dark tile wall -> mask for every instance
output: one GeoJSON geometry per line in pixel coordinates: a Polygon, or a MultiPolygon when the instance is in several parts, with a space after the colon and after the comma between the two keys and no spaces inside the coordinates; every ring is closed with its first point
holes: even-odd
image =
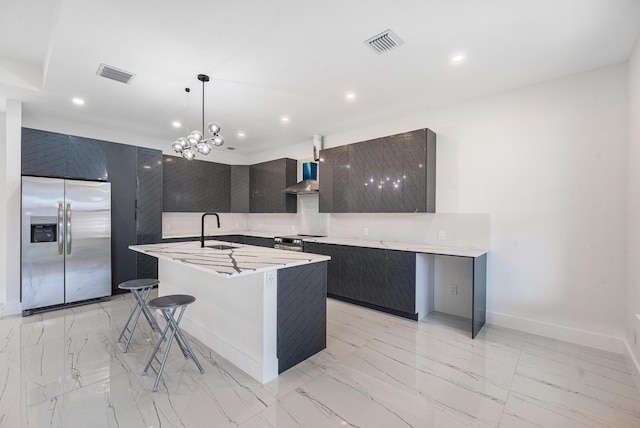
{"type": "Polygon", "coordinates": [[[278,270],[277,335],[277,354],[280,373],[315,354],[326,347],[326,328],[327,262],[322,262],[278,270]]]}

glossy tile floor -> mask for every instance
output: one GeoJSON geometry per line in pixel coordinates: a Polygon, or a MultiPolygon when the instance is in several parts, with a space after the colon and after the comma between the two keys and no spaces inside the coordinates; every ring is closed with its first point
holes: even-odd
{"type": "Polygon", "coordinates": [[[414,322],[328,299],[328,348],[263,386],[194,340],[190,341],[206,371],[201,375],[191,361],[185,360],[174,345],[158,393],[151,393],[154,375],[140,376],[151,349],[149,327],[142,318],[128,354],[123,354],[115,340],[134,303],[130,295],[121,295],[107,302],[22,318],[13,316],[0,320],[0,427],[233,427],[250,428],[273,427],[336,427],[640,427],[640,396],[623,356],[504,329],[486,326],[474,341],[469,334],[435,317],[426,322],[414,322]]]}

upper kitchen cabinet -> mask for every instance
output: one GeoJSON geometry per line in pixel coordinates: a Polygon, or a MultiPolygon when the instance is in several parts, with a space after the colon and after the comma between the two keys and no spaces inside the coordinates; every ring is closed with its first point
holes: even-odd
{"type": "Polygon", "coordinates": [[[106,143],[98,140],[26,128],[22,128],[22,174],[27,175],[103,181],[108,179],[106,156],[106,143]]]}
{"type": "Polygon", "coordinates": [[[319,178],[320,189],[319,212],[435,212],[436,134],[428,129],[422,129],[321,151],[320,174],[319,178]]]}
{"type": "Polygon", "coordinates": [[[296,195],[284,193],[283,189],[296,183],[297,171],[297,160],[286,158],[279,159],[252,165],[250,167],[250,213],[293,213],[297,212],[297,199],[296,195]]]}
{"type": "Polygon", "coordinates": [[[231,165],[231,213],[250,213],[250,166],[246,165],[231,165]]]}
{"type": "Polygon", "coordinates": [[[180,157],[170,156],[163,156],[163,212],[203,212],[207,211],[218,212],[231,212],[231,166],[219,163],[195,160],[189,161],[180,157]]]}

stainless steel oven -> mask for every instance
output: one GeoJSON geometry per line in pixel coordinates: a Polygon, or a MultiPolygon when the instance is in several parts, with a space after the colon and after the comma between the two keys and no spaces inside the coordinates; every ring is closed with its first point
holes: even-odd
{"type": "Polygon", "coordinates": [[[291,251],[302,252],[304,251],[304,239],[307,238],[322,237],[315,235],[292,235],[288,236],[280,236],[274,238],[274,248],[278,249],[291,251]]]}

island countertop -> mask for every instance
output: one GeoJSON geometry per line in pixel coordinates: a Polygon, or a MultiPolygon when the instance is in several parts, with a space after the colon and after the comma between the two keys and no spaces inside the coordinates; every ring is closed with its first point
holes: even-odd
{"type": "Polygon", "coordinates": [[[308,253],[288,251],[248,245],[238,244],[212,240],[207,240],[204,248],[200,248],[200,242],[196,241],[171,243],[135,245],[129,246],[131,250],[162,259],[171,261],[213,274],[228,278],[240,276],[331,260],[328,256],[308,253]],[[205,247],[217,244],[234,246],[232,249],[219,250],[205,247]]]}

